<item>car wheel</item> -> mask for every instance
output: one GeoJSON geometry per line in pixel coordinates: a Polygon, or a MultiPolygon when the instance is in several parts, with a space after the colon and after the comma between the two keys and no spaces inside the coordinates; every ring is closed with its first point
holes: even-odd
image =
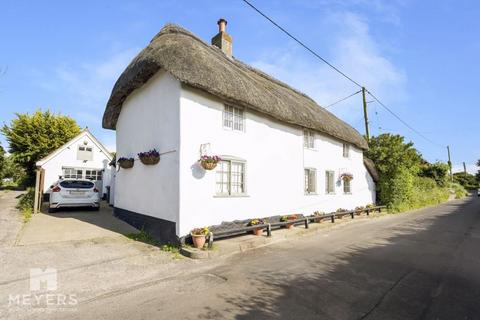
{"type": "Polygon", "coordinates": [[[50,213],[54,213],[58,210],[55,208],[49,208],[48,211],[50,213]]]}
{"type": "Polygon", "coordinates": [[[93,207],[93,211],[99,211],[100,209],[100,207],[93,207]]]}

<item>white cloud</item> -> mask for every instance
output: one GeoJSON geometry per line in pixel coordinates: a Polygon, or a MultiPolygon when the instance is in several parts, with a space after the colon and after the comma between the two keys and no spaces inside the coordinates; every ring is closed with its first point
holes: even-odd
{"type": "MultiPolygon", "coordinates": [[[[328,56],[328,60],[358,82],[364,85],[387,103],[404,103],[407,97],[406,90],[407,75],[382,53],[381,46],[370,34],[368,22],[361,16],[350,12],[328,14],[322,22],[322,28],[326,28],[325,32],[330,32],[328,39],[323,39],[321,53],[328,56]]],[[[321,106],[325,106],[338,100],[358,90],[358,88],[326,65],[315,59],[311,59],[305,54],[305,50],[294,43],[290,43],[287,47],[266,53],[252,64],[306,93],[318,102],[321,106]]],[[[329,109],[344,120],[354,123],[359,121],[362,116],[361,97],[359,95],[329,109]]]]}

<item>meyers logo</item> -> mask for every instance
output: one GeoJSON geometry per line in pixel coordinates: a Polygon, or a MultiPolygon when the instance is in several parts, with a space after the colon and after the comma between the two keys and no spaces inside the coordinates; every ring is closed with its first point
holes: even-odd
{"type": "Polygon", "coordinates": [[[57,270],[53,268],[47,268],[43,270],[39,268],[31,268],[30,271],[30,291],[38,291],[40,290],[53,291],[57,290],[57,270]]]}
{"type": "Polygon", "coordinates": [[[26,306],[30,307],[34,307],[38,310],[44,308],[44,309],[67,310],[73,310],[72,307],[76,306],[78,302],[75,294],[66,294],[57,292],[58,287],[57,278],[57,270],[54,268],[47,268],[43,269],[39,268],[30,268],[30,294],[9,294],[9,307],[22,307],[26,306]]]}

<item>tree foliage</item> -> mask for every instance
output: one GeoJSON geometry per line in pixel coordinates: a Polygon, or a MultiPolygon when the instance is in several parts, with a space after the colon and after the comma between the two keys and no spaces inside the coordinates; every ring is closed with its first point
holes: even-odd
{"type": "Polygon", "coordinates": [[[379,202],[385,204],[396,211],[402,211],[427,205],[436,204],[441,202],[447,200],[450,193],[447,187],[448,183],[448,176],[449,168],[447,164],[438,162],[438,163],[431,164],[422,159],[421,155],[413,146],[413,142],[405,142],[403,137],[399,135],[383,134],[376,137],[371,137],[369,145],[369,149],[364,155],[373,160],[379,173],[379,181],[377,184],[378,198],[379,202]]]}
{"type": "Polygon", "coordinates": [[[479,184],[477,180],[475,175],[463,172],[458,172],[453,174],[453,181],[461,185],[465,188],[467,189],[471,189],[478,188],[479,184]]]}
{"type": "Polygon", "coordinates": [[[4,125],[1,131],[5,136],[9,144],[9,151],[13,157],[13,161],[21,168],[25,170],[29,184],[33,183],[35,175],[35,164],[36,162],[67,142],[81,131],[75,120],[70,117],[45,111],[39,110],[32,114],[23,114],[17,113],[15,119],[13,119],[9,125],[4,125]]]}
{"type": "Polygon", "coordinates": [[[4,148],[3,148],[0,143],[0,187],[2,184],[2,179],[4,178],[5,164],[6,159],[5,152],[4,148]]]}

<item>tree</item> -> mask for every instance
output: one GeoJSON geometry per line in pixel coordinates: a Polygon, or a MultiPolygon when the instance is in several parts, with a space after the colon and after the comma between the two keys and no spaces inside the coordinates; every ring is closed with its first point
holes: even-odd
{"type": "Polygon", "coordinates": [[[67,142],[79,133],[80,129],[75,120],[70,117],[45,111],[39,110],[32,114],[23,114],[17,113],[16,118],[11,121],[10,125],[4,125],[1,131],[5,136],[9,144],[9,152],[12,154],[13,160],[20,168],[24,169],[27,176],[27,183],[31,185],[34,181],[35,177],[35,164],[36,162],[67,142]]]}
{"type": "Polygon", "coordinates": [[[379,201],[391,207],[400,208],[402,204],[407,203],[412,196],[413,190],[414,179],[418,174],[422,160],[421,156],[418,151],[414,148],[412,142],[405,143],[404,139],[401,135],[383,134],[371,138],[369,144],[369,150],[364,154],[374,162],[379,173],[380,179],[377,186],[379,201]]]}
{"type": "Polygon", "coordinates": [[[438,186],[443,187],[448,184],[449,170],[449,165],[441,162],[437,162],[432,164],[425,162],[421,167],[419,174],[419,176],[425,177],[429,178],[434,179],[438,186]]]}
{"type": "Polygon", "coordinates": [[[467,189],[471,189],[478,188],[479,183],[476,179],[475,175],[463,172],[457,172],[453,174],[454,183],[455,182],[461,185],[467,189]]]}

